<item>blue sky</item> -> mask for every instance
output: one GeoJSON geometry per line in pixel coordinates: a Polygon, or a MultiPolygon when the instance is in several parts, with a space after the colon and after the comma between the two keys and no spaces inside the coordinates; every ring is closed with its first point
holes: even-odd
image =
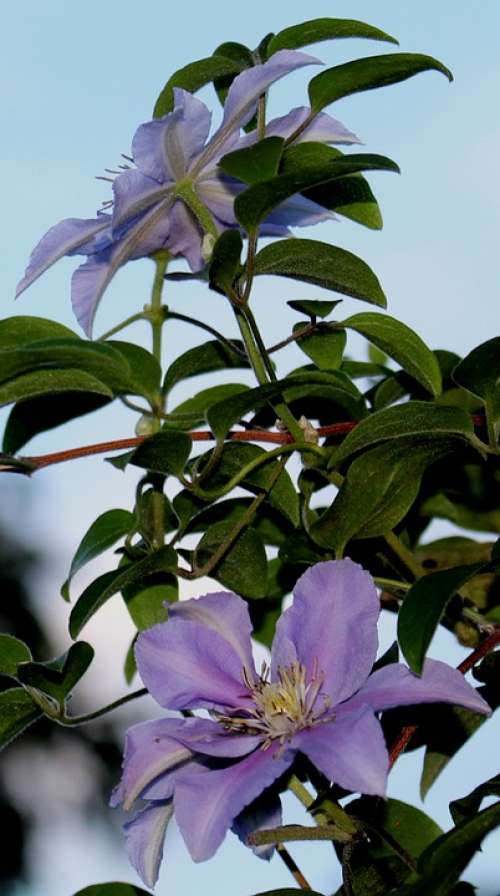
{"type": "MultiPolygon", "coordinates": [[[[5,92],[1,110],[3,162],[4,256],[1,270],[3,313],[48,315],[74,327],[69,301],[69,277],[75,263],[66,259],[45,275],[13,306],[13,293],[32,247],[50,225],[67,216],[91,217],[107,194],[106,184],[93,179],[128,151],[135,127],[150,116],[155,97],[172,71],[193,59],[209,55],[219,42],[232,39],[255,45],[264,33],[312,17],[328,15],[363,19],[399,37],[402,51],[426,52],[444,61],[456,75],[452,86],[437,73],[427,73],[401,85],[343,100],[331,111],[363,139],[367,151],[388,154],[400,164],[402,175],[376,174],[370,177],[384,213],[384,231],[375,234],[347,222],[327,224],[313,235],[355,251],[375,269],[387,293],[390,312],[416,329],[431,346],[464,352],[498,332],[498,250],[500,207],[497,161],[500,150],[498,40],[500,5],[494,0],[462,5],[452,0],[409,2],[355,0],[302,4],[293,0],[275,2],[170,4],[153,0],[138,5],[127,2],[89,0],[83,5],[51,0],[25,0],[2,9],[3,44],[0,65],[5,92]]],[[[33,536],[50,549],[50,567],[39,592],[54,619],[54,637],[65,647],[65,608],[59,602],[56,584],[63,580],[72,551],[92,519],[109,506],[128,506],[134,477],[113,472],[97,458],[48,470],[34,480],[5,485],[6,504],[29,509],[33,536]]],[[[191,866],[183,849],[173,840],[157,892],[195,894],[209,880],[220,896],[288,885],[287,872],[274,860],[269,871],[230,841],[209,866],[191,866]]],[[[102,837],[89,840],[84,869],[68,858],[55,875],[45,868],[36,889],[37,896],[67,896],[79,885],[118,876],[132,878],[122,857],[102,848],[102,837]]],[[[101,305],[96,326],[98,334],[148,301],[152,265],[143,260],[120,272],[101,305]]],[[[40,453],[80,443],[130,435],[133,420],[119,408],[39,438],[29,450],[40,453]]],[[[464,767],[473,784],[498,770],[487,746],[492,743],[492,728],[487,739],[482,732],[480,759],[467,750],[429,796],[428,806],[445,826],[448,822],[446,800],[461,793],[464,767]]],[[[283,299],[315,297],[319,290],[271,282],[257,285],[254,310],[271,342],[288,334],[292,320],[283,299]]],[[[178,310],[203,316],[233,334],[231,319],[222,299],[192,285],[176,288],[165,298],[178,310]]],[[[390,51],[391,47],[359,40],[317,45],[312,51],[329,65],[357,56],[390,51]]],[[[271,109],[278,115],[305,101],[308,73],[298,73],[276,86],[271,109]]],[[[418,803],[417,791],[409,779],[416,760],[405,757],[394,775],[393,794],[418,803]]],[[[106,676],[106,630],[119,606],[112,603],[102,626],[88,633],[102,649],[93,683],[106,676]]],[[[177,353],[200,339],[181,326],[166,335],[166,359],[171,343],[177,353]]],[[[335,884],[318,871],[319,853],[307,848],[303,861],[318,889],[335,884]]],[[[498,838],[485,849],[482,894],[489,896],[498,838]]],[[[68,857],[85,832],[76,831],[65,841],[68,857]]],[[[108,677],[109,697],[122,692],[120,677],[108,677]]],[[[117,646],[129,636],[126,622],[117,624],[117,646]]],[[[59,841],[42,845],[57,859],[59,841]]],[[[140,339],[148,335],[139,325],[128,337],[140,339]]],[[[362,307],[347,299],[346,313],[362,307]]],[[[450,647],[450,659],[462,657],[459,649],[450,647]]],[[[288,363],[301,361],[292,348],[288,363]]],[[[202,96],[212,103],[209,89],[202,96]]]]}

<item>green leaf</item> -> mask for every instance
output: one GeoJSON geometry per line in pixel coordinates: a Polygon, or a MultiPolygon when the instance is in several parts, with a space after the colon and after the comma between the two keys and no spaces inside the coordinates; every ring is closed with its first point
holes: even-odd
{"type": "Polygon", "coordinates": [[[248,147],[228,153],[220,159],[219,165],[225,173],[242,181],[247,184],[256,184],[274,177],[277,175],[285,141],[282,137],[270,136],[248,147]]]}
{"type": "Polygon", "coordinates": [[[454,381],[464,388],[483,399],[487,405],[487,412],[494,422],[500,419],[500,337],[496,337],[478,346],[455,367],[452,374],[454,381]]]}
{"type": "Polygon", "coordinates": [[[416,807],[396,799],[388,799],[374,805],[373,800],[362,798],[350,803],[347,808],[349,814],[362,821],[369,821],[370,825],[381,837],[384,842],[384,852],[388,852],[390,848],[389,844],[384,839],[384,834],[388,834],[414,859],[418,859],[422,852],[444,833],[437,823],[425,813],[416,807]]]}
{"type": "MultiPolygon", "coordinates": [[[[334,331],[320,328],[315,333],[301,338],[297,340],[297,345],[314,363],[321,370],[328,370],[340,367],[346,343],[346,336],[344,331],[334,331]]],[[[303,329],[303,324],[296,324],[293,329],[294,334],[303,329]]]]}
{"type": "Polygon", "coordinates": [[[422,477],[427,467],[451,451],[455,443],[445,439],[431,439],[408,437],[395,442],[384,443],[368,450],[353,461],[349,467],[346,477],[332,505],[311,527],[310,534],[314,541],[323,547],[332,549],[340,556],[351,538],[369,538],[384,534],[394,528],[408,512],[418,494],[422,477]]]}
{"type": "MultiPolygon", "coordinates": [[[[224,42],[217,47],[212,55],[215,57],[224,57],[231,60],[239,65],[239,71],[255,66],[255,59],[251,49],[241,43],[229,41],[230,42],[224,42]]],[[[238,72],[214,79],[214,87],[221,105],[224,105],[229,89],[238,72]]],[[[247,130],[248,126],[244,128],[247,130]]]]}
{"type": "Polygon", "coordinates": [[[3,448],[9,453],[14,453],[18,451],[35,436],[84,415],[99,409],[108,404],[111,399],[107,396],[79,392],[71,393],[66,392],[58,395],[47,395],[32,399],[24,400],[12,408],[8,417],[3,437],[3,448]]]}
{"type": "Polygon", "coordinates": [[[99,608],[113,595],[127,586],[137,583],[158,572],[171,572],[177,569],[177,555],[173,548],[166,546],[140,560],[102,575],[88,586],[80,596],[70,615],[69,630],[72,638],[77,638],[82,629],[99,608]]]}
{"type": "Polygon", "coordinates": [[[158,515],[161,512],[163,520],[163,527],[165,534],[178,528],[178,519],[172,508],[170,501],[165,494],[152,488],[147,488],[140,493],[137,497],[135,509],[137,531],[150,546],[154,546],[157,533],[158,515]]]}
{"type": "Polygon", "coordinates": [[[92,393],[112,398],[114,393],[100,381],[89,374],[76,370],[59,370],[52,369],[27,373],[5,383],[0,386],[0,406],[49,394],[75,392],[81,392],[92,393]]]}
{"type": "MultiPolygon", "coordinates": [[[[265,597],[267,586],[267,559],[264,545],[258,533],[251,528],[247,528],[236,539],[210,574],[224,586],[247,598],[260,598],[265,597]]],[[[204,534],[196,549],[196,561],[198,566],[204,565],[227,539],[235,525],[222,522],[214,525],[204,534]]]]}
{"type": "Polygon", "coordinates": [[[135,885],[125,883],[114,882],[110,883],[95,884],[78,891],[74,896],[150,896],[149,892],[135,885]]]}
{"type": "Polygon", "coordinates": [[[54,339],[38,340],[23,346],[0,351],[0,383],[30,371],[51,368],[77,369],[93,375],[112,388],[126,380],[129,369],[123,358],[108,345],[89,342],[78,338],[54,339]]]}
{"type": "Polygon", "coordinates": [[[318,112],[337,100],[361,91],[369,90],[403,81],[423,71],[434,70],[441,72],[452,82],[453,77],[450,71],[436,59],[420,54],[398,53],[364,58],[342,64],[331,68],[314,77],[309,85],[309,95],[311,106],[314,112],[318,112]]]}
{"type": "MultiPolygon", "coordinates": [[[[262,892],[258,894],[254,894],[254,896],[297,896],[297,894],[304,896],[321,896],[323,895],[316,891],[292,888],[282,888],[269,891],[262,892]]],[[[76,896],[80,896],[77,893],[76,896]]]]}
{"type": "Polygon", "coordinates": [[[24,642],[13,636],[8,634],[0,634],[0,674],[16,678],[18,664],[24,662],[28,662],[32,660],[32,656],[28,647],[24,642]]]}
{"type": "Polygon", "coordinates": [[[459,408],[444,407],[421,401],[410,401],[404,404],[397,405],[375,412],[363,420],[350,432],[342,443],[332,454],[329,466],[339,467],[348,458],[358,452],[383,441],[403,439],[413,436],[444,437],[454,436],[468,440],[475,434],[470,417],[459,408]]]}
{"type": "Polygon", "coordinates": [[[455,825],[476,815],[480,807],[482,802],[486,797],[493,796],[500,797],[500,775],[497,775],[476,787],[473,791],[463,798],[455,800],[450,803],[450,811],[455,825]]]}
{"type": "Polygon", "coordinates": [[[360,174],[356,174],[343,178],[338,178],[328,183],[304,191],[305,196],[325,208],[364,226],[373,230],[380,230],[383,226],[383,218],[376,198],[367,180],[360,174]]]}
{"type": "Polygon", "coordinates": [[[291,300],[286,303],[294,310],[311,318],[326,318],[342,300],[333,300],[329,301],[325,300],[291,300]]]}
{"type": "Polygon", "coordinates": [[[276,241],[259,251],[255,260],[255,273],[280,276],[299,280],[363,300],[382,307],[386,306],[386,299],[379,282],[372,270],[361,259],[347,251],[323,242],[302,239],[276,241]]]}
{"type": "Polygon", "coordinates": [[[230,293],[236,279],[242,270],[241,262],[242,240],[240,233],[236,230],[225,230],[218,238],[213,249],[209,270],[209,282],[212,289],[225,295],[230,293]]]}
{"type": "Polygon", "coordinates": [[[193,93],[205,85],[221,78],[232,75],[236,75],[242,70],[243,66],[232,59],[216,55],[195,61],[176,71],[168,80],[155,103],[153,114],[153,118],[159,118],[172,111],[174,103],[173,87],[178,87],[193,93]]]}
{"type": "Polygon", "coordinates": [[[135,646],[138,634],[138,631],[134,636],[127,652],[124,664],[124,675],[126,683],[130,686],[137,672],[137,665],[135,657],[135,646]]]}
{"type": "Polygon", "coordinates": [[[398,44],[397,40],[388,34],[375,27],[357,20],[330,18],[323,17],[311,20],[286,28],[275,35],[268,45],[268,52],[269,56],[281,49],[295,49],[326,40],[344,38],[359,38],[370,39],[398,44]]]}
{"type": "Polygon", "coordinates": [[[140,346],[120,340],[107,340],[105,344],[112,347],[115,352],[122,356],[129,366],[128,383],[126,391],[130,394],[142,395],[149,399],[155,397],[160,388],[161,378],[161,367],[152,354],[140,346]]]}
{"type": "Polygon", "coordinates": [[[123,588],[123,596],[130,615],[138,630],[142,631],[167,620],[167,610],[164,604],[175,602],[178,598],[178,584],[177,579],[174,575],[167,573],[158,573],[143,582],[123,588]]]}
{"type": "Polygon", "coordinates": [[[23,688],[13,688],[0,693],[0,749],[4,748],[18,735],[43,715],[42,711],[23,688]]]}
{"type": "Polygon", "coordinates": [[[201,391],[194,396],[188,399],[169,412],[169,419],[164,423],[163,428],[189,429],[205,421],[208,409],[220,401],[224,401],[249,389],[248,385],[233,383],[224,383],[201,391]]]}
{"type": "MultiPolygon", "coordinates": [[[[197,375],[222,370],[238,368],[246,368],[250,366],[246,358],[237,351],[232,351],[225,345],[216,340],[212,340],[190,349],[181,355],[171,364],[166,373],[162,391],[167,393],[180,381],[197,375]]],[[[235,343],[240,348],[241,343],[235,343]]]]}
{"type": "Polygon", "coordinates": [[[418,580],[406,594],[398,616],[398,640],[403,654],[411,669],[417,674],[421,674],[424,657],[448,603],[455,593],[472,578],[480,573],[488,572],[495,568],[496,564],[475,563],[465,566],[460,566],[427,574],[418,580]]]}
{"type": "MultiPolygon", "coordinates": [[[[425,720],[424,725],[420,724],[419,729],[426,747],[420,783],[420,794],[423,801],[434,783],[450,761],[466,742],[487,719],[484,715],[453,706],[440,705],[432,708],[426,707],[425,720]]],[[[487,700],[492,706],[491,695],[483,694],[487,700]]]]}
{"type": "Polygon", "coordinates": [[[82,567],[112,546],[132,529],[135,519],[134,515],[128,511],[119,509],[114,509],[105,512],[94,521],[82,539],[72,560],[68,577],[60,590],[65,599],[69,601],[69,586],[72,578],[82,567]]]}
{"type": "Polygon", "coordinates": [[[390,316],[371,312],[367,312],[355,315],[342,322],[342,326],[354,330],[362,335],[392,358],[434,396],[439,395],[441,391],[441,375],[438,362],[435,356],[416,333],[408,327],[390,316]]]}
{"type": "MultiPolygon", "coordinates": [[[[55,702],[56,706],[62,706],[90,665],[94,656],[94,650],[88,642],[80,641],[72,645],[66,653],[55,660],[46,663],[34,662],[22,663],[18,668],[18,679],[29,692],[34,691],[55,702]]],[[[33,695],[35,700],[37,695],[33,695]]]]}
{"type": "Polygon", "coordinates": [[[65,338],[71,337],[79,339],[76,333],[63,325],[48,319],[28,316],[13,316],[0,321],[0,349],[16,348],[39,340],[65,338]]]}
{"type": "MultiPolygon", "coordinates": [[[[340,177],[366,170],[381,170],[399,172],[398,166],[386,157],[373,154],[352,154],[339,157],[335,156],[324,162],[321,158],[317,164],[301,164],[296,166],[296,170],[254,184],[238,195],[233,205],[237,219],[249,233],[254,233],[260,225],[276,207],[292,196],[340,177]]],[[[307,148],[316,144],[305,144],[307,148]]],[[[321,150],[320,157],[324,156],[321,150]]]]}
{"type": "Polygon", "coordinates": [[[164,475],[181,475],[191,452],[192,444],[190,437],[184,432],[173,430],[164,430],[146,439],[135,449],[129,462],[133,465],[164,475]]]}

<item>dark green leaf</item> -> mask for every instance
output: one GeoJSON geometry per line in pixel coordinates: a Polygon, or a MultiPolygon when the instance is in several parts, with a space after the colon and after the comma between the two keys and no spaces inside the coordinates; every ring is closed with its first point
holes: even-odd
{"type": "Polygon", "coordinates": [[[137,672],[137,665],[135,657],[135,646],[138,633],[136,633],[133,638],[126,655],[124,666],[124,675],[126,683],[130,686],[137,672]]]}
{"type": "Polygon", "coordinates": [[[345,479],[332,505],[311,527],[310,534],[315,542],[340,554],[349,540],[353,538],[369,538],[384,534],[395,527],[406,514],[415,500],[419,491],[421,479],[426,468],[452,450],[454,442],[444,439],[410,438],[384,443],[368,450],[353,461],[349,468],[345,479]]]}
{"type": "Polygon", "coordinates": [[[179,429],[189,429],[205,421],[206,415],[209,408],[218,402],[226,400],[249,389],[249,387],[242,384],[229,383],[210,387],[198,393],[185,401],[169,412],[169,419],[164,424],[164,429],[174,428],[179,429]]]}
{"type": "Polygon", "coordinates": [[[464,388],[488,402],[492,403],[500,378],[500,337],[496,337],[478,346],[455,367],[452,374],[454,381],[464,388]]]}
{"type": "Polygon", "coordinates": [[[319,187],[314,187],[304,192],[305,196],[320,205],[370,229],[379,230],[383,228],[383,218],[376,198],[367,180],[360,173],[343,178],[338,178],[319,187]]]}
{"type": "Polygon", "coordinates": [[[136,502],[135,511],[137,522],[137,531],[149,545],[154,546],[158,527],[158,515],[162,514],[162,526],[165,533],[169,533],[178,527],[178,519],[167,496],[161,492],[153,488],[148,488],[140,493],[136,502]]]}
{"type": "Polygon", "coordinates": [[[384,667],[384,666],[399,662],[399,650],[397,641],[394,641],[381,657],[374,663],[373,671],[384,667]]]}
{"type": "Polygon", "coordinates": [[[158,573],[146,581],[123,588],[123,596],[131,618],[139,631],[145,630],[158,623],[166,621],[167,615],[166,603],[172,603],[178,599],[178,582],[174,575],[167,573],[158,573]]]}
{"type": "Polygon", "coordinates": [[[70,634],[74,639],[78,636],[84,626],[101,606],[113,595],[127,586],[139,582],[157,572],[172,572],[177,568],[177,559],[176,552],[170,546],[165,546],[140,560],[101,576],[88,586],[80,596],[71,613],[69,625],[70,634]]]}
{"type": "Polygon", "coordinates": [[[63,325],[51,320],[37,317],[25,316],[13,316],[0,321],[0,349],[16,348],[38,340],[66,338],[71,337],[79,339],[76,333],[63,325]]]}
{"type": "Polygon", "coordinates": [[[333,453],[329,466],[339,466],[348,458],[359,451],[383,441],[400,439],[412,436],[445,437],[456,436],[467,440],[475,433],[469,416],[459,408],[444,407],[421,401],[411,401],[404,404],[394,406],[376,412],[360,422],[333,453]]]}
{"type": "MultiPolygon", "coordinates": [[[[262,892],[258,894],[254,894],[254,896],[297,896],[297,894],[304,896],[323,896],[316,891],[292,888],[281,888],[273,890],[262,892]]],[[[77,893],[76,896],[80,896],[77,893]]]]}
{"type": "Polygon", "coordinates": [[[195,61],[176,71],[168,80],[156,101],[153,113],[153,118],[159,118],[172,111],[174,103],[173,98],[173,88],[178,87],[193,93],[205,85],[225,76],[236,75],[242,70],[242,65],[232,59],[218,55],[195,61]]]}
{"type": "Polygon", "coordinates": [[[123,472],[128,465],[135,450],[130,450],[115,456],[111,457],[105,458],[105,460],[117,469],[123,472]]]}
{"type": "Polygon", "coordinates": [[[361,259],[347,251],[323,242],[301,239],[277,241],[265,247],[257,254],[255,262],[255,273],[280,276],[299,280],[310,283],[384,307],[387,302],[379,282],[372,270],[361,259]]]}
{"type": "Polygon", "coordinates": [[[102,408],[110,402],[110,397],[106,396],[77,392],[73,393],[66,392],[58,395],[47,395],[32,399],[24,400],[11,409],[6,425],[3,438],[3,448],[10,453],[15,453],[35,436],[86,414],[102,408]]]}
{"type": "Polygon", "coordinates": [[[209,270],[209,282],[211,288],[224,294],[230,294],[235,280],[239,275],[242,269],[241,263],[242,241],[240,233],[236,230],[225,230],[218,238],[213,249],[209,270]]]}
{"type": "MultiPolygon", "coordinates": [[[[434,707],[426,707],[424,725],[420,724],[419,729],[426,747],[420,783],[420,795],[424,800],[431,787],[450,761],[467,741],[486,720],[484,715],[459,707],[442,705],[434,707]]],[[[491,693],[481,693],[494,709],[491,693]]]]}
{"type": "Polygon", "coordinates": [[[286,173],[255,184],[238,195],[233,206],[238,220],[249,233],[255,232],[259,226],[277,206],[292,196],[340,177],[366,170],[382,170],[399,172],[397,165],[385,157],[372,154],[352,154],[344,156],[333,157],[326,163],[298,165],[293,173],[286,173]]]}
{"type": "MultiPolygon", "coordinates": [[[[252,67],[256,64],[254,56],[248,47],[240,43],[229,41],[221,44],[216,48],[213,54],[214,57],[224,57],[238,64],[240,71],[252,67]]],[[[214,79],[214,87],[221,105],[224,105],[228,91],[238,71],[228,75],[219,77],[214,79]]]]}
{"type": "Polygon", "coordinates": [[[286,303],[294,310],[313,318],[318,317],[323,318],[327,317],[342,300],[291,300],[286,303]]]}
{"type": "Polygon", "coordinates": [[[412,859],[417,859],[425,849],[433,843],[443,832],[436,822],[421,810],[411,805],[396,799],[389,799],[375,803],[370,799],[362,798],[348,804],[348,813],[357,819],[369,822],[370,828],[379,833],[387,851],[388,846],[390,850],[390,841],[385,840],[384,835],[387,834],[402,847],[412,859]]]}
{"type": "MultiPolygon", "coordinates": [[[[258,533],[251,528],[247,528],[236,539],[210,574],[224,586],[247,598],[260,598],[265,597],[267,586],[267,560],[264,545],[258,533]]],[[[222,522],[214,525],[207,531],[198,544],[196,552],[196,557],[198,566],[205,564],[228,538],[235,525],[222,522]]]]}
{"type": "Polygon", "coordinates": [[[355,315],[342,322],[342,325],[359,333],[395,360],[413,377],[433,395],[438,395],[441,391],[441,376],[439,366],[435,356],[416,333],[404,324],[389,316],[378,313],[367,312],[355,315]]]}
{"type": "Polygon", "coordinates": [[[165,393],[169,392],[177,383],[187,378],[201,374],[221,370],[239,368],[248,368],[249,364],[245,357],[236,351],[232,351],[226,346],[217,341],[213,340],[190,349],[180,356],[171,364],[166,373],[163,388],[165,393]]]}
{"type": "Polygon", "coordinates": [[[128,365],[123,358],[108,345],[90,342],[76,338],[38,340],[16,348],[5,349],[0,352],[0,383],[30,371],[56,368],[77,369],[95,376],[113,389],[126,381],[129,371],[128,365]]]}
{"type": "Polygon", "coordinates": [[[114,882],[110,883],[95,884],[78,891],[74,896],[150,896],[149,892],[135,885],[125,883],[114,882]]]}
{"type": "Polygon", "coordinates": [[[500,775],[497,775],[476,787],[473,791],[463,798],[455,800],[450,803],[450,811],[455,825],[476,815],[480,807],[482,802],[486,797],[493,796],[500,797],[500,775]]]}
{"type": "Polygon", "coordinates": [[[431,57],[419,54],[397,53],[358,59],[329,69],[314,77],[309,85],[309,96],[312,109],[317,112],[337,100],[355,93],[393,84],[407,79],[423,71],[434,70],[441,72],[451,81],[453,77],[451,73],[442,63],[431,57]]]}
{"type": "Polygon", "coordinates": [[[128,511],[119,509],[114,509],[105,512],[94,521],[84,536],[72,560],[68,577],[60,590],[65,599],[69,601],[69,587],[71,579],[83,566],[112,546],[132,529],[135,519],[133,514],[128,511]]]}
{"type": "Polygon", "coordinates": [[[32,660],[32,656],[28,647],[24,642],[13,636],[8,634],[0,634],[0,674],[16,678],[18,664],[24,662],[28,662],[32,660]]]}
{"type": "Polygon", "coordinates": [[[118,340],[107,340],[106,345],[111,347],[122,356],[129,366],[128,385],[126,391],[130,394],[142,395],[148,398],[154,398],[160,387],[161,379],[161,368],[155,357],[139,345],[118,340]]]}
{"type": "Polygon", "coordinates": [[[59,370],[52,369],[27,373],[5,383],[0,386],[0,406],[38,397],[44,395],[60,393],[77,392],[93,393],[110,398],[114,397],[112,391],[103,383],[89,374],[76,370],[59,370]]]}
{"type": "Polygon", "coordinates": [[[231,152],[221,158],[219,165],[225,173],[250,185],[259,183],[273,178],[277,175],[284,144],[284,138],[272,136],[259,141],[251,146],[231,152]]]}
{"type": "Polygon", "coordinates": [[[375,27],[356,20],[331,18],[324,17],[315,19],[289,27],[279,32],[273,37],[268,46],[268,54],[271,55],[281,49],[295,49],[326,40],[344,38],[359,38],[370,39],[398,44],[396,39],[375,27]]]}
{"type": "Polygon", "coordinates": [[[164,475],[180,475],[183,471],[190,454],[192,445],[190,437],[184,432],[172,430],[165,430],[145,439],[134,452],[128,463],[164,475]]]}
{"type": "MultiPolygon", "coordinates": [[[[297,340],[298,347],[313,361],[317,368],[324,370],[330,370],[340,367],[346,342],[346,336],[344,331],[335,331],[318,328],[317,332],[303,337],[297,340]]],[[[296,324],[293,329],[294,335],[303,329],[303,324],[296,324]]]]}
{"type": "Polygon", "coordinates": [[[24,688],[13,688],[0,693],[0,749],[4,748],[18,735],[43,715],[42,711],[34,702],[24,688]]]}
{"type": "Polygon", "coordinates": [[[47,697],[61,707],[76,685],[86,672],[94,657],[94,651],[90,644],[81,641],[73,644],[65,654],[53,661],[47,663],[31,662],[22,663],[18,668],[18,679],[28,691],[34,691],[47,697]]]}

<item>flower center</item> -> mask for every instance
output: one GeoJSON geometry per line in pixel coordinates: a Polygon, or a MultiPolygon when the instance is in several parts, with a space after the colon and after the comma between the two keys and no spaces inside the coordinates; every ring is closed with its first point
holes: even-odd
{"type": "Polygon", "coordinates": [[[283,744],[291,739],[296,732],[320,723],[333,720],[334,713],[326,715],[330,702],[328,697],[321,692],[324,678],[315,665],[309,680],[305,666],[297,661],[291,665],[278,670],[277,681],[269,682],[269,669],[264,665],[259,679],[255,681],[243,670],[243,679],[251,694],[253,704],[237,713],[227,715],[216,713],[215,716],[228,732],[243,734],[261,734],[264,739],[263,748],[266,749],[273,741],[278,740],[283,744]]]}

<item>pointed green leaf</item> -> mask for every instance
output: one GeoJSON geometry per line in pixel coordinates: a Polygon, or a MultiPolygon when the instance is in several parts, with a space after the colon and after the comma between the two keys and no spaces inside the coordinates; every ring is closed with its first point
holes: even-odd
{"type": "Polygon", "coordinates": [[[219,165],[225,173],[242,181],[247,184],[256,184],[273,178],[277,175],[285,141],[282,137],[270,136],[248,147],[228,153],[220,159],[219,165]]]}
{"type": "Polygon", "coordinates": [[[398,44],[397,40],[388,34],[375,27],[360,21],[348,19],[328,18],[324,17],[311,20],[286,28],[279,32],[273,37],[268,46],[268,52],[269,56],[281,49],[295,49],[319,42],[332,39],[355,38],[370,39],[398,44]]]}
{"type": "Polygon", "coordinates": [[[156,101],[153,113],[153,118],[159,118],[172,111],[174,102],[173,90],[175,86],[193,93],[205,85],[217,79],[232,75],[237,75],[242,69],[242,65],[232,59],[217,55],[195,61],[176,71],[168,80],[156,101]]]}
{"type": "MultiPolygon", "coordinates": [[[[314,363],[320,370],[330,370],[340,367],[346,343],[346,336],[344,331],[335,331],[319,328],[317,332],[301,338],[297,340],[297,345],[314,363]]],[[[293,329],[294,334],[303,329],[303,324],[296,324],[293,329]]]]}
{"type": "Polygon", "coordinates": [[[30,371],[56,368],[77,369],[93,375],[112,388],[118,387],[128,379],[129,367],[123,358],[108,345],[99,343],[92,343],[79,338],[65,339],[60,338],[35,341],[19,347],[0,350],[0,383],[30,371]]]}
{"type": "Polygon", "coordinates": [[[0,406],[11,404],[15,402],[50,394],[76,392],[82,392],[98,394],[113,399],[113,393],[105,384],[89,374],[76,370],[59,370],[51,369],[27,373],[0,385],[0,406]]]}
{"type": "Polygon", "coordinates": [[[209,282],[211,288],[224,294],[230,294],[236,279],[242,270],[241,262],[242,240],[240,233],[236,230],[225,230],[218,238],[213,249],[209,270],[209,282]]]}
{"type": "Polygon", "coordinates": [[[0,320],[0,349],[17,348],[38,340],[66,338],[79,338],[75,332],[57,322],[44,318],[28,316],[14,316],[0,320]]]}
{"type": "Polygon", "coordinates": [[[439,395],[441,391],[441,375],[438,362],[435,356],[416,333],[404,324],[389,315],[370,312],[366,312],[353,316],[342,322],[342,325],[359,333],[399,363],[402,367],[434,396],[439,395]]]}
{"type": "MultiPolygon", "coordinates": [[[[238,351],[231,351],[228,347],[213,339],[191,349],[181,355],[171,364],[166,373],[162,391],[167,393],[179,382],[187,378],[201,374],[221,370],[239,368],[246,368],[250,366],[246,358],[238,351]]],[[[239,349],[242,343],[236,343],[239,349]]]]}
{"type": "Polygon", "coordinates": [[[22,663],[18,668],[18,679],[29,691],[33,690],[51,699],[57,705],[62,706],[76,685],[86,672],[94,657],[94,651],[90,644],[82,641],[74,643],[65,654],[53,661],[47,663],[31,662],[22,663]]]}
{"type": "Polygon", "coordinates": [[[167,620],[167,610],[165,604],[178,600],[178,581],[174,575],[167,573],[157,573],[144,583],[129,585],[123,589],[123,597],[130,615],[138,630],[142,631],[167,620]]]}
{"type": "Polygon", "coordinates": [[[138,345],[119,340],[107,340],[105,344],[112,347],[115,352],[122,356],[129,366],[128,383],[125,391],[129,394],[135,394],[142,395],[148,398],[154,398],[160,387],[161,379],[161,368],[158,362],[150,352],[138,345]]]}
{"type": "Polygon", "coordinates": [[[212,405],[230,398],[243,392],[248,391],[249,387],[243,384],[228,383],[210,387],[201,391],[191,398],[186,400],[169,412],[169,418],[163,425],[163,429],[189,429],[205,421],[208,410],[212,405]]]}
{"type": "Polygon", "coordinates": [[[383,307],[386,307],[386,299],[377,277],[365,262],[351,253],[323,242],[302,239],[276,241],[259,251],[255,260],[255,275],[276,275],[303,281],[383,307]]]}
{"type": "MultiPolygon", "coordinates": [[[[236,539],[225,553],[222,559],[209,574],[215,578],[225,587],[236,592],[244,597],[253,599],[265,597],[267,586],[267,559],[264,545],[258,533],[251,528],[246,528],[236,539]]],[[[197,546],[196,553],[197,566],[201,566],[207,562],[227,539],[233,529],[233,525],[222,522],[213,525],[204,535],[197,546]]]]}
{"type": "Polygon", "coordinates": [[[473,791],[463,798],[454,800],[450,804],[450,810],[453,820],[456,825],[476,814],[480,807],[482,802],[486,797],[493,796],[500,797],[500,775],[497,775],[476,787],[473,791]]]}
{"type": "Polygon", "coordinates": [[[23,688],[13,688],[0,693],[0,750],[6,746],[17,736],[34,722],[42,716],[42,711],[23,688]]]}
{"type": "Polygon", "coordinates": [[[434,70],[441,72],[452,82],[453,77],[450,71],[439,61],[429,56],[407,53],[397,53],[364,58],[342,64],[331,68],[314,77],[309,85],[309,96],[312,109],[317,112],[339,99],[361,91],[369,90],[401,82],[423,71],[434,70]]]}
{"type": "Polygon", "coordinates": [[[329,301],[325,300],[291,300],[286,303],[294,310],[313,318],[317,317],[324,318],[328,316],[332,312],[334,308],[342,302],[342,300],[333,300],[329,301]]]}
{"type": "Polygon", "coordinates": [[[69,587],[71,579],[83,566],[115,544],[118,540],[126,535],[133,527],[135,518],[133,514],[128,511],[119,509],[114,509],[105,512],[94,521],[82,539],[72,560],[68,577],[60,590],[65,599],[69,601],[69,587]]]}
{"type": "Polygon", "coordinates": [[[8,417],[3,437],[3,449],[9,453],[15,453],[23,447],[35,436],[84,415],[104,407],[112,400],[109,396],[78,392],[72,393],[65,392],[57,395],[46,395],[36,398],[24,400],[12,408],[8,417]]]}
{"type": "Polygon", "coordinates": [[[165,475],[180,475],[183,471],[190,454],[192,446],[191,438],[184,432],[173,430],[164,430],[144,440],[133,453],[129,463],[147,470],[165,475]]]}
{"type": "Polygon", "coordinates": [[[496,337],[483,343],[468,354],[453,370],[452,374],[454,381],[467,390],[480,397],[488,400],[495,390],[500,379],[500,337],[496,337]]]}
{"type": "Polygon", "coordinates": [[[28,662],[32,660],[32,656],[28,647],[24,642],[13,636],[8,634],[0,634],[0,675],[4,675],[16,678],[18,664],[24,662],[28,662]]]}

